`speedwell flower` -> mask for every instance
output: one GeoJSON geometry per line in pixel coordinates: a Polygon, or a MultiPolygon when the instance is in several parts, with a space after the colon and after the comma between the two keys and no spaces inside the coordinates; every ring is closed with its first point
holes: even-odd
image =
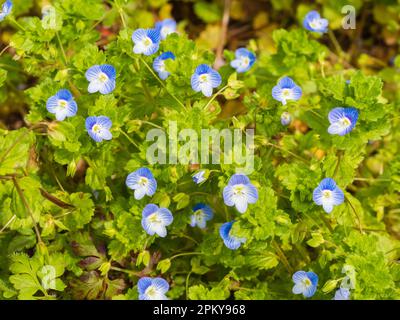
{"type": "Polygon", "coordinates": [[[253,204],[257,201],[258,197],[258,192],[256,188],[252,185],[249,179],[246,175],[240,174],[234,174],[230,179],[227,186],[224,188],[223,193],[224,203],[228,206],[235,206],[240,213],[244,213],[247,209],[248,203],[253,204]]]}
{"type": "Polygon", "coordinates": [[[0,12],[0,21],[2,21],[11,13],[12,7],[13,5],[11,0],[6,0],[2,5],[0,12]]]}
{"type": "Polygon", "coordinates": [[[153,68],[158,74],[161,79],[164,80],[170,75],[170,72],[166,71],[165,60],[170,59],[175,60],[175,56],[172,52],[168,51],[163,53],[154,60],[153,64],[153,68]]]}
{"type": "Polygon", "coordinates": [[[191,218],[190,225],[193,227],[197,226],[202,229],[206,227],[206,222],[212,219],[213,217],[213,211],[211,207],[205,204],[201,203],[195,205],[192,209],[194,213],[190,218],[191,218]]]}
{"type": "Polygon", "coordinates": [[[300,99],[302,95],[302,89],[289,77],[284,77],[279,80],[279,81],[277,85],[273,87],[272,91],[272,95],[275,100],[282,102],[283,105],[286,105],[287,101],[288,100],[292,100],[296,101],[300,99]]]}
{"type": "Polygon", "coordinates": [[[317,288],[318,282],[318,275],[313,272],[297,271],[297,272],[293,274],[292,279],[295,284],[292,290],[293,294],[303,294],[303,296],[307,298],[312,297],[315,293],[317,288]]]}
{"type": "Polygon", "coordinates": [[[246,242],[246,238],[242,238],[235,236],[231,234],[231,231],[233,224],[236,221],[230,221],[232,222],[227,222],[221,225],[220,229],[219,230],[220,235],[226,247],[232,250],[234,250],[238,249],[241,245],[241,244],[246,242]]]}
{"type": "Polygon", "coordinates": [[[169,285],[167,281],[160,277],[154,278],[147,277],[143,277],[139,279],[137,284],[139,296],[139,300],[168,300],[165,294],[169,291],[169,285]]]}
{"type": "Polygon", "coordinates": [[[221,84],[222,80],[220,74],[209,66],[205,64],[200,64],[196,69],[194,73],[191,78],[191,85],[193,90],[197,92],[201,92],[207,97],[212,96],[213,88],[217,88],[221,84]]]}
{"type": "Polygon", "coordinates": [[[147,56],[151,55],[157,52],[159,48],[160,38],[160,33],[158,29],[141,29],[141,28],[134,31],[132,35],[132,40],[134,44],[133,52],[137,54],[143,54],[147,56]]]}
{"type": "Polygon", "coordinates": [[[126,179],[126,184],[130,189],[134,190],[134,197],[138,200],[142,199],[145,195],[152,196],[156,192],[157,186],[157,182],[152,173],[148,168],[143,167],[129,174],[126,179]]]}
{"type": "Polygon", "coordinates": [[[108,94],[112,92],[115,88],[116,83],[115,78],[116,80],[116,72],[115,68],[111,65],[103,64],[105,65],[95,65],[88,69],[85,74],[86,78],[89,82],[88,91],[90,93],[100,92],[102,94],[108,94]]]}
{"type": "Polygon", "coordinates": [[[308,13],[305,17],[303,21],[303,25],[307,30],[315,32],[324,33],[328,32],[328,25],[329,23],[327,19],[323,19],[318,12],[313,10],[308,13]]]}
{"type": "Polygon", "coordinates": [[[142,212],[142,221],[141,221],[143,229],[145,230],[147,234],[152,235],[156,234],[164,238],[167,234],[166,226],[170,225],[172,223],[173,219],[172,213],[166,208],[160,208],[154,204],[149,204],[145,206],[142,212]]]}
{"type": "Polygon", "coordinates": [[[177,25],[175,20],[169,18],[162,21],[157,22],[155,26],[155,27],[159,32],[162,40],[166,39],[168,35],[176,32],[176,29],[177,25]]]}
{"type": "Polygon", "coordinates": [[[245,48],[240,48],[235,51],[235,59],[231,61],[230,65],[239,73],[242,73],[247,71],[251,68],[254,63],[256,59],[255,55],[251,52],[245,48]]]}
{"type": "Polygon", "coordinates": [[[342,136],[352,131],[356,124],[358,119],[359,114],[357,109],[352,107],[346,108],[339,107],[332,109],[329,113],[328,118],[331,125],[329,126],[328,131],[331,134],[337,134],[342,136]]]}
{"type": "Polygon", "coordinates": [[[338,187],[333,179],[329,178],[324,178],[320,183],[318,187],[314,189],[313,194],[313,198],[314,202],[318,205],[322,205],[325,212],[330,213],[335,205],[339,205],[344,202],[344,194],[342,190],[338,187]]]}
{"type": "Polygon", "coordinates": [[[85,123],[86,129],[91,138],[97,142],[100,142],[104,140],[110,140],[112,139],[112,135],[110,131],[112,124],[111,120],[108,117],[104,116],[91,116],[86,119],[85,123]]]}
{"type": "Polygon", "coordinates": [[[60,89],[54,96],[50,97],[47,101],[46,107],[49,112],[55,114],[57,120],[62,121],[67,117],[71,117],[76,115],[77,111],[77,104],[74,99],[70,91],[65,89],[60,89]]]}
{"type": "Polygon", "coordinates": [[[193,181],[197,184],[201,184],[202,182],[206,181],[206,177],[204,176],[205,174],[205,170],[201,170],[192,177],[193,181]]]}
{"type": "Polygon", "coordinates": [[[349,300],[350,298],[350,290],[346,288],[339,288],[335,293],[333,300],[349,300]]]}
{"type": "Polygon", "coordinates": [[[281,124],[285,126],[289,125],[291,123],[292,119],[291,114],[287,112],[283,112],[281,115],[281,124]]]}

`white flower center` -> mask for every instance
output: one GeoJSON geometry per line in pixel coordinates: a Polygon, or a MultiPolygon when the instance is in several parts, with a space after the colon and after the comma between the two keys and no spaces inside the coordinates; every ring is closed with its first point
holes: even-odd
{"type": "Polygon", "coordinates": [[[351,121],[346,117],[344,117],[340,119],[339,122],[341,126],[346,128],[347,127],[351,125],[351,121]]]}
{"type": "Polygon", "coordinates": [[[250,61],[251,60],[247,57],[242,57],[241,62],[241,63],[243,67],[247,67],[249,65],[250,61]]]}
{"type": "Polygon", "coordinates": [[[103,83],[107,81],[108,80],[108,76],[104,73],[103,72],[98,75],[98,80],[103,83]]]}
{"type": "Polygon", "coordinates": [[[100,133],[100,132],[102,128],[99,124],[95,124],[92,128],[92,131],[95,133],[100,133]]]}
{"type": "Polygon", "coordinates": [[[289,97],[291,92],[290,93],[290,89],[283,89],[282,91],[282,95],[285,97],[289,97]]]}
{"type": "Polygon", "coordinates": [[[148,179],[145,177],[140,177],[138,184],[142,186],[143,187],[147,185],[148,183],[148,179]]]}
{"type": "Polygon", "coordinates": [[[332,191],[330,190],[324,190],[323,189],[322,194],[325,199],[330,199],[332,196],[332,191]]]}
{"type": "Polygon", "coordinates": [[[150,286],[146,289],[145,294],[146,295],[150,298],[154,298],[153,299],[157,297],[158,293],[156,288],[155,287],[151,285],[152,286],[150,286]]]}
{"type": "Polygon", "coordinates": [[[309,23],[311,27],[311,28],[316,29],[320,29],[321,27],[321,20],[319,19],[315,19],[313,20],[309,23]]]}
{"type": "Polygon", "coordinates": [[[241,184],[237,185],[236,184],[233,188],[233,191],[234,195],[244,195],[245,191],[245,186],[241,184]]]}
{"type": "Polygon", "coordinates": [[[208,82],[208,76],[207,74],[203,74],[199,76],[199,79],[200,83],[204,83],[208,82]]]}
{"type": "Polygon", "coordinates": [[[162,221],[161,220],[156,212],[148,216],[148,219],[150,223],[157,224],[161,224],[162,221]]]}
{"type": "Polygon", "coordinates": [[[311,282],[308,278],[306,278],[302,280],[302,282],[305,287],[309,287],[312,283],[311,282]]]}
{"type": "Polygon", "coordinates": [[[150,47],[148,46],[152,45],[152,40],[148,37],[146,37],[143,41],[143,45],[146,47],[150,47]]]}
{"type": "Polygon", "coordinates": [[[58,102],[58,106],[62,108],[66,108],[68,106],[68,102],[65,100],[59,100],[58,102]]]}

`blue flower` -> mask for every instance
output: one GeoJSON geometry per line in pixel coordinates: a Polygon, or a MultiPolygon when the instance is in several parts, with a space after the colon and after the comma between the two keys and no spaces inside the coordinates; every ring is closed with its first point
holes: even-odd
{"type": "Polygon", "coordinates": [[[291,123],[292,119],[291,114],[287,112],[283,112],[281,115],[281,124],[285,126],[289,125],[291,123]]]}
{"type": "Polygon", "coordinates": [[[232,222],[227,222],[221,225],[220,229],[219,230],[220,235],[223,240],[226,247],[232,250],[234,250],[238,249],[241,245],[241,244],[246,242],[246,238],[243,238],[237,237],[231,234],[231,231],[233,224],[236,221],[230,221],[232,222]]]}
{"type": "Polygon", "coordinates": [[[307,30],[321,33],[325,33],[328,32],[328,25],[329,23],[327,19],[325,19],[321,18],[319,13],[316,11],[310,11],[305,17],[303,21],[303,25],[307,30]]]}
{"type": "Polygon", "coordinates": [[[205,204],[201,203],[195,205],[192,209],[194,213],[191,217],[190,216],[191,220],[190,225],[193,227],[197,226],[202,229],[206,227],[206,221],[212,220],[213,216],[213,212],[212,208],[205,204]]]}
{"type": "Polygon", "coordinates": [[[206,177],[204,176],[205,174],[205,170],[201,170],[192,177],[193,181],[197,184],[201,184],[202,182],[206,181],[206,177]]]}
{"type": "Polygon", "coordinates": [[[116,83],[115,78],[116,80],[116,73],[115,68],[111,65],[103,64],[105,65],[95,65],[88,69],[85,74],[86,78],[89,82],[88,91],[90,93],[94,93],[99,91],[102,94],[108,94],[112,92],[115,88],[116,83]]]}
{"type": "Polygon", "coordinates": [[[77,111],[77,104],[74,99],[70,91],[65,89],[63,89],[58,91],[55,95],[51,97],[47,100],[46,107],[49,112],[55,114],[57,120],[62,121],[67,117],[71,117],[76,115],[77,111]]]}
{"type": "Polygon", "coordinates": [[[153,68],[158,74],[161,79],[164,80],[170,75],[170,72],[166,71],[165,60],[170,59],[175,60],[175,56],[172,52],[168,51],[163,53],[154,60],[153,64],[153,68]]]}
{"type": "Polygon", "coordinates": [[[145,206],[142,212],[142,221],[141,221],[143,229],[145,230],[147,234],[152,235],[156,234],[164,238],[167,234],[166,226],[170,225],[172,223],[173,219],[172,213],[166,208],[160,208],[154,204],[149,204],[145,206]]]}
{"type": "Polygon", "coordinates": [[[244,213],[247,209],[248,203],[253,204],[257,201],[258,197],[258,192],[256,188],[252,185],[249,179],[246,175],[240,174],[234,174],[230,179],[227,186],[224,188],[223,193],[224,203],[228,206],[235,206],[240,213],[244,213]]]}
{"type": "Polygon", "coordinates": [[[104,140],[110,140],[112,139],[112,135],[110,131],[112,124],[111,120],[107,117],[105,116],[91,116],[86,119],[85,124],[87,131],[91,138],[97,142],[100,142],[104,140]]]}
{"type": "Polygon", "coordinates": [[[162,21],[156,23],[155,27],[159,32],[162,40],[166,39],[169,34],[177,32],[176,31],[176,29],[177,25],[175,20],[171,19],[166,19],[162,21]]]}
{"type": "Polygon", "coordinates": [[[295,83],[290,77],[284,77],[279,80],[279,81],[277,85],[273,87],[272,91],[272,95],[275,100],[282,102],[283,105],[286,105],[287,101],[288,100],[292,100],[296,101],[300,99],[302,95],[302,89],[298,86],[295,83]]]}
{"type": "Polygon", "coordinates": [[[153,176],[152,172],[146,167],[143,167],[129,174],[126,179],[126,184],[130,189],[134,190],[134,197],[138,200],[142,199],[145,195],[152,196],[156,192],[157,186],[157,182],[153,176]]]}
{"type": "Polygon", "coordinates": [[[197,92],[201,92],[207,97],[212,96],[213,88],[217,88],[221,84],[222,80],[220,74],[209,66],[205,64],[200,64],[196,69],[194,73],[191,78],[191,85],[193,90],[197,92]]]}
{"type": "Polygon", "coordinates": [[[342,136],[352,131],[356,124],[358,119],[359,114],[357,109],[352,107],[346,108],[339,107],[331,110],[329,113],[328,117],[330,124],[328,131],[331,134],[337,134],[342,136]]]}
{"type": "Polygon", "coordinates": [[[324,178],[320,183],[318,187],[314,189],[313,194],[313,198],[314,202],[318,205],[322,205],[325,212],[329,213],[333,210],[333,206],[342,204],[344,201],[344,194],[342,190],[338,187],[333,179],[329,178],[324,178]]]}
{"type": "Polygon", "coordinates": [[[256,59],[255,55],[251,52],[245,48],[240,48],[235,51],[235,58],[237,59],[232,60],[230,64],[238,73],[242,73],[247,71],[251,68],[254,63],[256,59]]]}
{"type": "Polygon", "coordinates": [[[160,38],[160,33],[158,29],[138,29],[132,33],[132,40],[134,43],[133,53],[138,54],[143,54],[147,56],[151,55],[157,52],[159,48],[160,38]]]}
{"type": "Polygon", "coordinates": [[[169,291],[169,285],[167,281],[160,277],[154,278],[147,277],[143,277],[139,279],[137,284],[139,296],[139,300],[168,300],[165,294],[169,291]]]}
{"type": "Polygon", "coordinates": [[[297,272],[293,274],[292,279],[295,284],[292,290],[293,294],[303,294],[303,296],[307,298],[312,297],[315,293],[317,288],[318,282],[318,276],[313,272],[297,271],[297,272]]]}
{"type": "Polygon", "coordinates": [[[350,290],[346,288],[339,288],[335,293],[333,300],[350,300],[350,290]]]}
{"type": "Polygon", "coordinates": [[[11,0],[6,0],[2,5],[2,7],[0,11],[0,21],[3,21],[11,12],[13,5],[11,0]]]}

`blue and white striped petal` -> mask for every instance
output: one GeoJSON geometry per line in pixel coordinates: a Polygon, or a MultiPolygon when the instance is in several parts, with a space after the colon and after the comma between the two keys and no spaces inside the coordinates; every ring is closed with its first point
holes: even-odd
{"type": "Polygon", "coordinates": [[[328,27],[329,23],[327,19],[323,19],[318,12],[313,10],[308,13],[305,17],[303,21],[303,24],[304,28],[310,31],[321,33],[325,33],[328,32],[328,27]]]}
{"type": "Polygon", "coordinates": [[[160,38],[160,33],[158,29],[138,29],[133,32],[132,36],[132,40],[134,43],[133,52],[136,54],[143,54],[147,56],[151,55],[157,52],[159,48],[160,38]]]}
{"type": "Polygon", "coordinates": [[[206,181],[206,179],[205,175],[206,171],[204,170],[202,170],[198,172],[192,177],[193,181],[197,184],[200,184],[205,181],[206,181]]]}
{"type": "Polygon", "coordinates": [[[165,60],[170,59],[175,60],[175,56],[172,52],[168,51],[163,53],[154,60],[153,65],[153,69],[158,73],[159,77],[163,80],[167,79],[170,74],[171,73],[166,70],[165,61],[165,60]]]}
{"type": "Polygon", "coordinates": [[[12,1],[10,0],[6,0],[2,5],[0,12],[0,22],[4,20],[11,12],[13,5],[12,1]]]}
{"type": "Polygon", "coordinates": [[[296,101],[300,99],[302,95],[302,89],[289,77],[284,77],[279,80],[277,85],[273,87],[272,92],[272,97],[276,100],[282,102],[283,105],[286,105],[288,100],[291,100],[296,101]]]}
{"type": "Polygon", "coordinates": [[[318,205],[322,205],[325,212],[330,213],[333,209],[334,206],[342,204],[344,201],[344,194],[342,190],[338,187],[333,179],[329,178],[324,178],[321,182],[318,187],[314,189],[313,194],[313,198],[314,202],[318,205]]]}
{"type": "Polygon", "coordinates": [[[256,59],[255,55],[251,52],[245,48],[240,48],[235,51],[235,59],[231,61],[230,65],[239,73],[242,73],[247,71],[251,68],[254,63],[256,59]]]}
{"type": "Polygon", "coordinates": [[[335,293],[333,300],[350,300],[350,290],[347,288],[339,288],[335,293]]]}
{"type": "Polygon", "coordinates": [[[143,277],[138,280],[137,286],[139,295],[139,300],[168,300],[165,294],[169,291],[169,286],[168,282],[164,279],[159,277],[155,278],[143,277]]]}
{"type": "Polygon", "coordinates": [[[46,109],[51,113],[55,114],[57,120],[62,121],[67,117],[71,117],[76,115],[77,111],[77,104],[74,99],[70,91],[65,89],[60,90],[53,96],[48,99],[46,105],[46,109]]]}
{"type": "Polygon", "coordinates": [[[245,213],[249,204],[253,204],[257,201],[258,197],[258,192],[256,188],[252,185],[249,179],[246,175],[240,174],[234,174],[230,179],[227,186],[224,188],[223,193],[224,203],[228,206],[235,206],[237,210],[241,213],[245,213]]]}
{"type": "Polygon", "coordinates": [[[153,196],[157,189],[157,182],[152,173],[148,168],[143,167],[129,174],[126,179],[126,184],[128,188],[134,190],[134,196],[136,200],[140,200],[146,195],[153,196]]]}
{"type": "Polygon", "coordinates": [[[348,108],[337,107],[331,110],[328,116],[328,119],[330,123],[328,130],[329,134],[337,134],[341,136],[347,134],[353,130],[357,122],[359,114],[357,109],[352,107],[348,108]]]}
{"type": "Polygon", "coordinates": [[[318,282],[318,276],[313,272],[297,271],[297,272],[293,274],[292,279],[295,284],[292,289],[293,294],[303,294],[303,296],[307,298],[312,297],[315,293],[317,288],[318,282]]]}
{"type": "Polygon", "coordinates": [[[144,230],[145,230],[147,234],[152,235],[156,234],[164,238],[167,234],[166,226],[170,225],[172,223],[173,219],[172,213],[168,209],[164,208],[160,208],[154,204],[149,204],[142,210],[142,226],[144,230]]]}
{"type": "Polygon", "coordinates": [[[108,117],[104,116],[91,116],[86,119],[85,123],[86,129],[90,137],[97,142],[101,142],[104,140],[110,140],[112,139],[112,135],[110,131],[112,124],[111,120],[108,117]]]}
{"type": "Polygon", "coordinates": [[[283,112],[281,115],[281,124],[285,126],[289,125],[291,123],[292,119],[291,114],[288,112],[283,112]]]}
{"type": "Polygon", "coordinates": [[[246,239],[244,238],[237,237],[231,234],[231,231],[234,221],[230,221],[223,224],[221,226],[219,230],[220,235],[226,247],[231,250],[237,250],[242,244],[246,242],[246,239]]]}
{"type": "Polygon", "coordinates": [[[116,84],[116,73],[115,68],[111,65],[105,64],[103,65],[95,65],[88,69],[85,74],[86,79],[89,81],[88,92],[91,93],[99,92],[102,94],[108,94],[112,92],[115,88],[116,84]]]}
{"type": "Polygon", "coordinates": [[[222,80],[220,74],[209,66],[205,64],[200,64],[196,69],[194,73],[191,78],[191,85],[193,90],[197,92],[202,92],[206,97],[210,97],[213,92],[213,88],[217,88],[221,84],[222,80]]]}
{"type": "Polygon", "coordinates": [[[197,226],[202,229],[206,227],[206,222],[212,219],[213,217],[213,211],[211,207],[205,204],[201,203],[195,205],[192,209],[194,213],[190,218],[190,225],[193,227],[197,226]]]}
{"type": "Polygon", "coordinates": [[[157,22],[155,26],[155,27],[160,33],[161,38],[162,40],[166,39],[168,35],[176,32],[177,25],[175,20],[169,18],[162,21],[157,22]]]}

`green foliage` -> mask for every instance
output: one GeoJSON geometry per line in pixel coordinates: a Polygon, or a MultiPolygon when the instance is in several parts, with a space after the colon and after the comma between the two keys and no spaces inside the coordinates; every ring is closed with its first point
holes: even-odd
{"type": "MultiPolygon", "coordinates": [[[[328,35],[312,34],[301,27],[301,19],[312,7],[292,1],[271,1],[269,14],[264,9],[253,23],[256,30],[248,48],[256,53],[257,61],[250,71],[238,74],[228,63],[234,59],[234,50],[224,50],[225,65],[219,69],[223,81],[211,99],[192,91],[190,78],[199,63],[213,65],[216,56],[201,45],[200,28],[218,28],[224,12],[222,2],[197,1],[191,6],[193,19],[209,25],[189,25],[192,35],[184,33],[190,18],[178,24],[179,33],[169,35],[161,44],[158,53],[172,51],[177,59],[165,62],[171,75],[163,82],[152,69],[153,57],[133,54],[131,35],[136,28],[152,27],[156,21],[170,16],[174,2],[161,0],[133,1],[91,1],[52,0],[55,10],[55,26],[40,19],[35,9],[39,1],[16,1],[14,15],[22,28],[16,30],[10,20],[5,20],[10,48],[0,55],[0,100],[5,110],[15,103],[25,113],[24,122],[14,130],[0,129],[0,299],[138,299],[137,281],[142,276],[162,277],[170,283],[168,297],[175,299],[302,299],[292,294],[292,275],[296,270],[315,271],[320,279],[315,299],[330,299],[347,275],[354,281],[351,299],[399,299],[400,196],[399,55],[391,66],[357,69],[346,52],[337,52],[328,35]],[[150,142],[146,140],[147,131],[156,128],[169,130],[169,121],[176,121],[178,129],[193,128],[199,135],[202,129],[254,129],[254,170],[249,177],[258,190],[259,198],[243,215],[223,203],[222,192],[236,167],[232,164],[148,164],[146,155],[150,142]],[[85,73],[91,65],[111,63],[117,70],[116,89],[108,95],[88,94],[85,73]],[[174,219],[165,238],[147,235],[141,224],[142,210],[149,202],[172,211],[174,219]],[[345,194],[345,202],[328,214],[313,202],[313,191],[324,177],[332,177],[345,194]],[[143,166],[150,167],[159,186],[154,196],[136,200],[124,182],[129,173],[143,166]],[[354,131],[344,136],[328,134],[328,112],[338,106],[358,108],[360,115],[354,131]],[[69,88],[78,104],[77,116],[59,122],[46,109],[46,100],[62,88],[69,88]],[[284,106],[272,98],[271,90],[282,76],[291,76],[303,91],[302,99],[284,106]],[[96,144],[86,133],[85,118],[103,114],[111,119],[113,140],[96,144]],[[193,205],[205,202],[213,208],[214,216],[205,229],[189,226],[193,205]],[[232,233],[247,240],[238,250],[228,250],[218,232],[223,222],[236,220],[232,233]],[[206,170],[204,183],[196,185],[191,177],[201,169],[206,170]],[[289,127],[281,125],[280,116],[286,110],[294,119],[289,127]]],[[[372,10],[376,23],[398,30],[400,6],[389,1],[388,19],[382,19],[383,4],[365,6],[361,1],[347,1],[361,10],[372,10]]],[[[339,29],[341,1],[318,1],[333,30],[339,29]]],[[[242,12],[244,2],[233,1],[230,19],[247,22],[242,12]]],[[[232,49],[243,40],[227,44],[232,49]]],[[[228,38],[241,31],[233,29],[228,38]]]]}

